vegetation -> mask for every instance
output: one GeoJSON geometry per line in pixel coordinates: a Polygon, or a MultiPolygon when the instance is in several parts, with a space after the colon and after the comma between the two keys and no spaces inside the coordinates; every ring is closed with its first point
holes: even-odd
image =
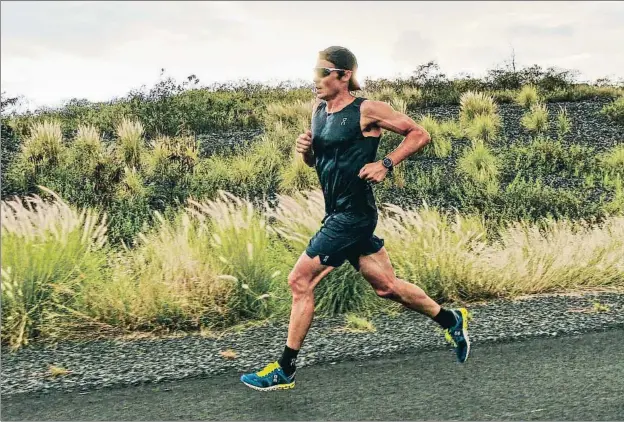
{"type": "MultiPolygon", "coordinates": [[[[2,342],[16,349],[32,341],[120,334],[131,332],[201,331],[270,318],[288,318],[291,298],[287,282],[289,272],[324,216],[323,198],[316,174],[294,151],[294,138],[309,125],[312,103],[306,87],[270,88],[249,84],[198,88],[194,77],[180,86],[167,79],[147,93],[133,92],[126,98],[99,105],[76,100],[59,109],[20,115],[3,114],[2,125],[2,342]],[[227,152],[202,157],[196,135],[210,130],[261,126],[263,133],[251,142],[227,152]]],[[[548,137],[546,103],[561,98],[609,98],[605,113],[616,122],[622,87],[573,84],[569,73],[531,68],[520,71],[492,70],[484,81],[468,78],[450,81],[430,64],[418,68],[412,77],[401,81],[367,81],[367,92],[358,94],[390,102],[396,109],[411,113],[428,104],[457,104],[460,108],[458,119],[438,119],[429,114],[414,115],[433,137],[425,149],[399,164],[394,174],[374,189],[381,212],[377,234],[384,238],[398,277],[417,284],[438,301],[468,301],[521,294],[601,287],[624,288],[624,269],[620,251],[624,249],[624,142],[599,152],[585,145],[562,142],[575,125],[562,106],[556,116],[557,139],[548,137]],[[498,104],[512,101],[525,110],[520,123],[530,136],[528,144],[506,139],[498,104]]],[[[395,312],[397,304],[382,300],[348,264],[331,272],[315,291],[319,315],[346,314],[355,329],[369,329],[364,318],[372,312],[395,312]]],[[[397,147],[403,137],[385,131],[378,158],[397,147]]],[[[3,98],[3,111],[15,101],[3,98]]]]}
{"type": "Polygon", "coordinates": [[[620,97],[609,104],[605,105],[602,110],[602,113],[609,117],[613,121],[619,124],[624,124],[624,96],[620,96],[620,97]]]}

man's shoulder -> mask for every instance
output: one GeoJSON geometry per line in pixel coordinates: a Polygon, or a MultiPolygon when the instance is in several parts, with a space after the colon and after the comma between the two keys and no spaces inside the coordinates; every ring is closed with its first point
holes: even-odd
{"type": "Polygon", "coordinates": [[[312,108],[312,113],[314,114],[317,110],[320,105],[325,103],[325,101],[321,99],[317,98],[314,101],[312,108]]]}
{"type": "Polygon", "coordinates": [[[363,99],[360,105],[360,110],[362,115],[366,117],[376,116],[382,113],[387,112],[393,108],[386,102],[377,100],[363,99]]]}
{"type": "Polygon", "coordinates": [[[361,108],[364,110],[376,110],[376,109],[389,107],[389,104],[387,102],[365,98],[361,98],[361,108]]]}

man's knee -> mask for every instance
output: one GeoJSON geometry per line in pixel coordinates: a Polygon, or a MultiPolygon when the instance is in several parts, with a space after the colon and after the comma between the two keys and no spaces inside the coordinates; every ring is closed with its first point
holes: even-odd
{"type": "Polygon", "coordinates": [[[319,255],[312,258],[307,254],[303,255],[288,275],[288,284],[294,297],[311,294],[315,286],[325,275],[331,271],[330,267],[323,268],[319,260],[319,255]]]}
{"type": "Polygon", "coordinates": [[[304,295],[309,293],[311,282],[310,278],[297,269],[293,269],[290,273],[288,277],[288,284],[292,293],[294,297],[304,295]]]}
{"type": "Polygon", "coordinates": [[[396,284],[393,280],[388,280],[377,283],[374,287],[374,290],[377,296],[381,298],[394,300],[396,297],[396,287],[395,289],[396,284]]]}

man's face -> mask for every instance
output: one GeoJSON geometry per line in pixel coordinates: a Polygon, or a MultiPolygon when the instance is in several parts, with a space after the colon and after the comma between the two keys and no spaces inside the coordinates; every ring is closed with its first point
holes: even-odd
{"type": "MultiPolygon", "coordinates": [[[[316,69],[313,80],[315,85],[317,98],[325,100],[335,97],[348,83],[351,72],[346,70],[342,78],[339,77],[339,71],[325,71],[324,74],[322,69],[316,69]]],[[[319,59],[316,64],[316,68],[335,68],[336,66],[332,63],[328,61],[319,59]]]]}

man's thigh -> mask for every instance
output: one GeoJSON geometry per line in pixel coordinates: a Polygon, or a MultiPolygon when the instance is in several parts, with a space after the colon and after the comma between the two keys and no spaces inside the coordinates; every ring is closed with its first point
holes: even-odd
{"type": "Polygon", "coordinates": [[[307,252],[304,251],[300,256],[293,268],[290,275],[289,280],[294,281],[303,285],[313,290],[317,284],[328,274],[335,268],[334,266],[322,264],[318,255],[313,258],[309,257],[307,252]]]}
{"type": "Polygon", "coordinates": [[[362,272],[362,267],[372,262],[378,261],[381,259],[387,259],[387,255],[385,251],[384,244],[385,244],[384,240],[373,234],[353,245],[349,250],[347,254],[347,259],[357,272],[362,272]]]}
{"type": "Polygon", "coordinates": [[[320,263],[334,267],[339,267],[347,260],[351,261],[350,257],[376,252],[383,244],[383,240],[379,246],[380,239],[373,235],[377,222],[376,216],[364,216],[349,212],[345,212],[329,216],[319,230],[311,239],[305,253],[311,258],[319,257],[320,263]]]}

